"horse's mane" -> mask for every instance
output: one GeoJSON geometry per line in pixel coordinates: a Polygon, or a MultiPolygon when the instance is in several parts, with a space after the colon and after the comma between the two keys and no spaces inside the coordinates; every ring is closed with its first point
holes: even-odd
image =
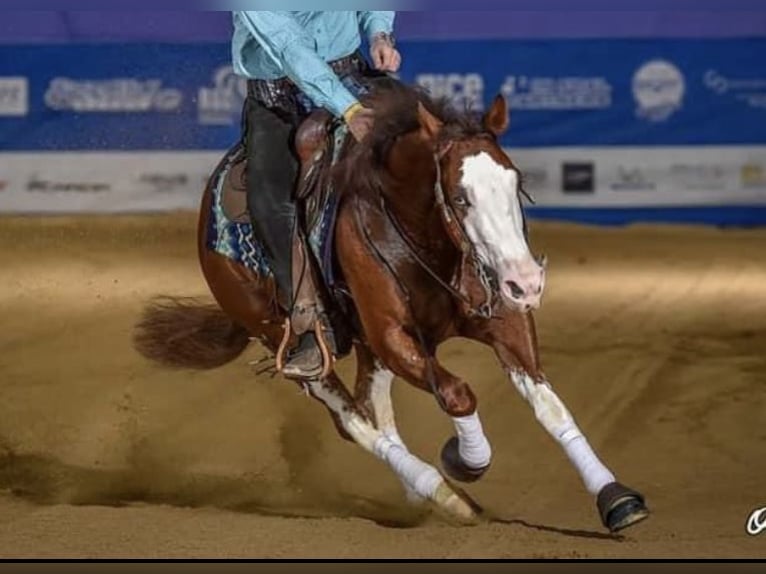
{"type": "Polygon", "coordinates": [[[419,128],[418,111],[418,103],[422,103],[425,108],[444,124],[439,138],[450,139],[459,139],[487,133],[482,125],[480,116],[468,110],[457,111],[446,98],[433,98],[422,89],[406,85],[396,80],[386,77],[373,80],[369,93],[360,98],[364,104],[375,110],[375,121],[373,131],[362,143],[352,142],[343,153],[335,171],[335,176],[340,189],[375,189],[380,182],[379,173],[390,150],[397,138],[419,128]]]}

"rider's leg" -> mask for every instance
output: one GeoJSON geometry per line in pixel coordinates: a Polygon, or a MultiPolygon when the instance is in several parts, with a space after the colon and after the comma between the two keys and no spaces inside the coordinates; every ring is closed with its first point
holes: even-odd
{"type": "MultiPolygon", "coordinates": [[[[289,314],[293,310],[293,230],[296,223],[296,209],[292,198],[299,167],[292,150],[292,138],[301,118],[298,113],[269,109],[250,97],[246,104],[246,141],[248,165],[247,190],[248,208],[256,234],[263,243],[280,292],[281,303],[289,314]]],[[[307,333],[301,336],[298,346],[291,355],[283,369],[285,375],[302,378],[315,376],[322,371],[322,358],[312,333],[307,333]]]]}
{"type": "Polygon", "coordinates": [[[295,128],[294,122],[285,114],[275,112],[252,99],[248,99],[246,106],[247,189],[247,203],[255,233],[262,242],[280,292],[281,303],[288,311],[292,306],[292,288],[291,273],[292,251],[292,233],[296,218],[296,210],[291,197],[298,171],[297,161],[290,149],[292,135],[295,128]]]}

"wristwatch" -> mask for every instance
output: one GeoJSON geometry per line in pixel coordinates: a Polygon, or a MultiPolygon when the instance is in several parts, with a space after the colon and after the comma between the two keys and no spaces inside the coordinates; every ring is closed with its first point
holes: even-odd
{"type": "Polygon", "coordinates": [[[380,32],[375,34],[372,38],[372,44],[380,40],[384,41],[392,47],[396,46],[395,45],[395,38],[393,34],[384,32],[380,32]]]}

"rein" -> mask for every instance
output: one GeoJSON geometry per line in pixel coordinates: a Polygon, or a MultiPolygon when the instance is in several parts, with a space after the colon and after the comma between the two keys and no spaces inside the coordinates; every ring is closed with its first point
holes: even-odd
{"type": "Polygon", "coordinates": [[[457,217],[452,207],[446,200],[442,183],[441,160],[453,144],[449,143],[438,153],[434,153],[434,162],[436,170],[436,180],[434,186],[434,192],[438,206],[448,233],[459,246],[461,254],[461,267],[466,260],[470,259],[476,271],[484,291],[484,302],[474,308],[470,299],[463,293],[440,277],[420,256],[396,217],[391,211],[382,193],[378,194],[382,209],[398,236],[402,239],[410,254],[420,267],[430,275],[439,285],[453,296],[464,303],[469,308],[468,315],[484,318],[491,318],[498,292],[497,282],[492,273],[481,261],[464,228],[457,217]]]}
{"type": "Polygon", "coordinates": [[[394,228],[398,235],[404,242],[409,252],[421,268],[427,272],[437,283],[455,297],[470,305],[470,302],[467,297],[441,278],[419,255],[416,249],[409,238],[401,227],[401,225],[389,208],[382,196],[380,196],[381,206],[385,214],[394,228]]]}
{"type": "Polygon", "coordinates": [[[498,285],[493,273],[481,260],[474,245],[469,238],[467,232],[454,211],[453,207],[446,199],[442,183],[441,160],[453,145],[450,141],[442,150],[434,155],[434,162],[436,170],[436,179],[434,187],[436,202],[441,212],[448,231],[459,244],[462,256],[461,269],[463,264],[469,257],[484,290],[485,301],[476,308],[470,308],[469,302],[469,315],[485,318],[491,318],[493,309],[498,295],[498,285]]]}
{"type": "MultiPolygon", "coordinates": [[[[409,291],[393,267],[381,252],[370,236],[368,231],[361,220],[359,198],[357,194],[354,198],[354,212],[356,223],[373,255],[392,277],[402,297],[408,308],[413,321],[413,327],[425,359],[426,367],[426,379],[434,396],[442,409],[446,410],[447,406],[439,390],[434,370],[432,353],[430,352],[424,335],[416,320],[411,296],[409,291]]],[[[434,271],[434,276],[438,277],[434,271]]],[[[445,285],[440,280],[440,284],[445,285]]]]}

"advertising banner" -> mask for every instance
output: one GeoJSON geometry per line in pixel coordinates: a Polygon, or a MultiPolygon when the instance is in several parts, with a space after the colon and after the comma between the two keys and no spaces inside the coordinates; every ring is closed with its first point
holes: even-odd
{"type": "MultiPolygon", "coordinates": [[[[511,126],[502,143],[525,174],[525,185],[543,209],[576,209],[708,207],[721,211],[750,205],[749,219],[766,210],[766,58],[766,38],[672,39],[621,39],[408,41],[400,44],[405,57],[400,78],[479,112],[499,93],[505,97],[511,109],[511,126]]],[[[228,44],[83,44],[31,46],[3,45],[0,61],[0,211],[107,211],[187,208],[201,189],[201,182],[223,152],[238,139],[245,82],[232,73],[228,44]]]]}

